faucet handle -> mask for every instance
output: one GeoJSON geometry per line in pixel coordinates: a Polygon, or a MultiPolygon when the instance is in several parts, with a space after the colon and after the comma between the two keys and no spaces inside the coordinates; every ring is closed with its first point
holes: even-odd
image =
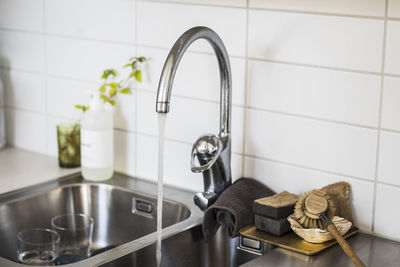
{"type": "Polygon", "coordinates": [[[204,135],[199,138],[194,144],[192,148],[191,167],[192,172],[198,173],[203,172],[210,169],[219,157],[223,149],[223,143],[221,139],[217,136],[213,135],[204,135]],[[200,166],[195,166],[195,161],[196,155],[200,166]]]}

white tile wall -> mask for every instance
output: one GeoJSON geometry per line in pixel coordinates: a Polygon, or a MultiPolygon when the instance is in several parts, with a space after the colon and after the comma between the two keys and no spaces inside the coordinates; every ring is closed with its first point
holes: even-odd
{"type": "MultiPolygon", "coordinates": [[[[233,99],[232,122],[233,153],[232,158],[233,180],[245,175],[256,178],[276,191],[287,190],[297,193],[338,181],[348,181],[352,187],[351,199],[355,222],[362,230],[400,240],[398,228],[386,219],[391,203],[399,201],[400,175],[398,160],[400,156],[400,34],[400,8],[398,0],[348,0],[328,1],[306,0],[234,0],[203,1],[197,0],[82,0],[76,9],[78,0],[0,0],[0,69],[6,86],[7,130],[9,144],[50,155],[57,156],[56,125],[61,122],[78,120],[80,113],[72,105],[87,103],[86,90],[97,88],[102,69],[121,66],[133,55],[147,56],[150,60],[143,65],[144,83],[134,85],[133,95],[121,97],[115,111],[115,170],[156,181],[157,121],[155,111],[155,94],[164,61],[175,40],[188,28],[199,25],[211,27],[221,36],[230,55],[233,77],[233,99]]],[[[183,59],[176,75],[167,127],[165,183],[195,191],[203,189],[202,175],[190,173],[191,144],[202,134],[219,132],[219,75],[215,57],[206,41],[199,41],[193,45],[183,59]]]]}
{"type": "Polygon", "coordinates": [[[271,110],[308,116],[369,126],[377,126],[378,124],[380,85],[380,77],[376,75],[370,75],[322,69],[259,61],[250,59],[248,67],[248,106],[261,109],[271,110]]]}
{"type": "MultiPolygon", "coordinates": [[[[186,5],[181,5],[166,3],[153,3],[149,1],[142,2],[138,1],[138,17],[137,40],[138,44],[159,47],[170,48],[178,37],[185,31],[194,26],[207,26],[218,32],[222,39],[225,41],[227,50],[229,54],[239,56],[245,56],[245,51],[246,43],[244,38],[246,29],[246,13],[245,9],[214,7],[186,5]]],[[[193,45],[193,50],[204,51],[212,51],[205,41],[193,45]]]]}
{"type": "Polygon", "coordinates": [[[399,103],[400,95],[400,79],[398,78],[387,77],[384,81],[383,101],[382,108],[382,127],[386,129],[390,129],[400,131],[400,107],[399,103]]]}
{"type": "Polygon", "coordinates": [[[375,172],[376,140],[376,131],[357,127],[351,127],[339,124],[311,120],[265,112],[250,109],[247,114],[247,133],[245,147],[245,153],[249,155],[261,157],[329,171],[373,180],[375,172]]]}
{"type": "Polygon", "coordinates": [[[40,34],[31,33],[5,30],[0,30],[0,67],[7,68],[17,69],[29,71],[42,72],[44,71],[44,36],[40,34]]]}
{"type": "Polygon", "coordinates": [[[398,226],[398,222],[400,219],[400,214],[396,212],[393,212],[388,220],[388,215],[389,209],[393,208],[394,203],[399,203],[400,199],[400,189],[384,185],[378,185],[377,190],[376,203],[375,222],[374,220],[375,226],[374,230],[377,234],[382,235],[388,238],[399,240],[400,238],[400,230],[398,226]]]}
{"type": "Polygon", "coordinates": [[[3,70],[2,76],[2,80],[5,87],[5,100],[6,106],[26,110],[33,111],[41,113],[45,113],[46,107],[45,77],[44,75],[40,74],[36,74],[18,71],[14,71],[3,70]]]}
{"type": "MultiPolygon", "coordinates": [[[[174,81],[174,95],[182,96],[199,99],[219,102],[220,98],[220,87],[218,63],[215,55],[208,55],[189,52],[182,58],[178,71],[175,76],[174,81]]],[[[144,69],[147,73],[142,84],[137,87],[155,92],[158,88],[159,78],[166,58],[170,49],[162,49],[139,47],[137,51],[138,55],[149,55],[150,59],[144,69]]],[[[233,88],[232,97],[232,101],[234,105],[244,106],[245,80],[246,69],[245,64],[245,59],[237,58],[230,58],[232,74],[232,84],[233,88]]]]}
{"type": "MultiPolygon", "coordinates": [[[[278,1],[270,0],[249,0],[250,7],[272,9],[277,9],[297,11],[316,12],[359,15],[368,16],[384,16],[385,8],[385,0],[340,0],[330,1],[308,0],[282,0],[278,1]]],[[[394,3],[398,0],[393,0],[394,3]]]]}
{"type": "Polygon", "coordinates": [[[26,149],[45,154],[47,152],[46,147],[47,146],[46,139],[46,135],[47,131],[46,126],[46,116],[41,114],[22,111],[23,110],[10,109],[6,109],[5,116],[6,114],[6,133],[7,143],[13,146],[26,149]]]}
{"type": "Polygon", "coordinates": [[[395,133],[383,131],[380,137],[380,148],[379,167],[378,180],[383,182],[400,186],[400,166],[399,162],[400,156],[400,133],[395,133]]]}
{"type": "Polygon", "coordinates": [[[0,0],[0,8],[1,12],[0,21],[0,27],[12,29],[16,29],[28,31],[43,32],[44,28],[44,0],[0,0]]]}
{"type": "MultiPolygon", "coordinates": [[[[240,7],[245,7],[246,5],[246,0],[176,0],[172,2],[189,3],[193,3],[211,5],[215,5],[240,7]]],[[[160,0],[158,1],[168,2],[171,0],[160,0]]]]}
{"type": "Polygon", "coordinates": [[[396,0],[389,0],[388,3],[388,13],[389,17],[391,17],[400,18],[400,1],[396,0]]]}
{"type": "Polygon", "coordinates": [[[249,13],[249,32],[248,53],[250,57],[281,61],[325,66],[379,72],[381,68],[381,63],[383,31],[383,21],[377,20],[303,14],[251,10],[249,13]]]}
{"type": "Polygon", "coordinates": [[[136,149],[136,138],[135,134],[129,132],[116,130],[114,133],[114,140],[115,170],[117,171],[125,173],[129,175],[136,175],[136,159],[135,161],[136,155],[135,153],[136,149]]]}
{"type": "Polygon", "coordinates": [[[390,21],[388,22],[387,35],[387,45],[386,52],[385,71],[388,73],[400,75],[400,60],[399,49],[398,49],[400,45],[400,21],[390,21]]]}
{"type": "Polygon", "coordinates": [[[104,69],[109,68],[119,68],[127,63],[129,58],[134,55],[132,46],[128,45],[86,40],[74,39],[63,37],[55,37],[51,36],[47,38],[46,46],[47,44],[46,56],[47,72],[50,74],[70,78],[98,82],[104,69]]]}
{"type": "Polygon", "coordinates": [[[119,42],[127,42],[131,43],[135,42],[133,29],[135,20],[135,6],[134,1],[118,0],[72,0],[68,1],[60,0],[45,1],[46,14],[46,31],[53,34],[89,38],[119,42]]]}
{"type": "Polygon", "coordinates": [[[47,112],[52,115],[77,120],[82,116],[82,112],[74,107],[76,105],[84,105],[88,103],[89,96],[86,92],[92,89],[93,91],[96,87],[96,84],[65,79],[49,77],[47,79],[47,108],[47,112]]]}

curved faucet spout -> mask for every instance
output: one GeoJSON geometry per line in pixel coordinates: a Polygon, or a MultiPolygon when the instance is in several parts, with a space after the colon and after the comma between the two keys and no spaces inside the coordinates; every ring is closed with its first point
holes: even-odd
{"type": "Polygon", "coordinates": [[[168,113],[169,109],[172,86],[176,70],[182,57],[190,45],[195,41],[199,39],[204,39],[208,41],[213,48],[217,58],[219,66],[221,84],[220,97],[220,129],[219,136],[207,135],[200,137],[193,146],[192,157],[192,172],[202,172],[204,181],[204,192],[196,194],[194,198],[195,203],[203,210],[210,206],[217,198],[221,192],[231,184],[231,134],[231,94],[232,90],[230,65],[228,55],[224,45],[219,36],[212,30],[206,27],[195,27],[185,32],[176,42],[169,54],[164,65],[159,84],[157,97],[156,110],[159,113],[168,113]],[[196,166],[196,159],[200,166],[196,166]]]}
{"type": "Polygon", "coordinates": [[[214,50],[218,60],[221,82],[221,88],[220,101],[221,105],[220,110],[220,136],[224,137],[230,134],[231,128],[231,76],[230,64],[227,52],[223,43],[219,36],[212,30],[206,27],[199,26],[186,31],[176,42],[172,48],[165,62],[158,87],[156,110],[159,113],[168,113],[169,111],[171,93],[174,77],[180,61],[189,46],[195,41],[199,39],[205,39],[210,43],[214,50]]]}

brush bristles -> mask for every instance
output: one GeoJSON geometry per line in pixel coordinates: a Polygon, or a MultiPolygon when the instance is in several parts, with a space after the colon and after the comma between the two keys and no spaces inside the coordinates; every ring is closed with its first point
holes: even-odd
{"type": "Polygon", "coordinates": [[[318,194],[323,196],[327,199],[328,203],[328,209],[324,213],[327,219],[331,221],[335,214],[336,209],[333,200],[327,195],[323,191],[317,190],[311,190],[311,191],[304,193],[300,198],[295,205],[294,212],[293,216],[302,227],[307,228],[316,228],[325,229],[326,225],[319,217],[318,219],[312,218],[305,212],[306,208],[304,203],[306,199],[309,195],[313,193],[318,194]]]}

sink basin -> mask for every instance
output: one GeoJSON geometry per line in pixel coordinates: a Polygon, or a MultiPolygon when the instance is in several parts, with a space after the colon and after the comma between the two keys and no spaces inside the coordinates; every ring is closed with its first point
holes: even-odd
{"type": "MultiPolygon", "coordinates": [[[[20,230],[39,227],[50,227],[50,221],[53,216],[66,213],[85,213],[94,218],[94,229],[91,250],[93,255],[87,259],[64,266],[83,267],[149,267],[156,266],[155,257],[157,235],[156,230],[156,199],[157,185],[150,181],[146,181],[116,173],[111,180],[99,183],[86,182],[79,173],[45,183],[0,195],[0,267],[26,266],[16,263],[16,235],[20,230]]],[[[201,226],[204,214],[193,202],[193,192],[166,186],[164,186],[162,246],[162,266],[219,267],[236,267],[255,258],[260,255],[246,251],[242,248],[238,249],[239,238],[230,239],[221,229],[211,240],[206,241],[202,235],[201,226]]],[[[273,247],[263,247],[263,254],[273,247]]]]}
{"type": "MultiPolygon", "coordinates": [[[[197,226],[167,238],[162,241],[162,267],[178,267],[182,266],[199,267],[236,267],[258,257],[260,255],[239,249],[238,248],[239,238],[230,239],[221,228],[211,240],[206,241],[203,236],[201,226],[197,226]]],[[[100,267],[144,267],[157,267],[155,255],[157,246],[153,244],[147,247],[103,265],[100,267]]],[[[274,247],[270,246],[264,249],[264,253],[274,247]]]]}
{"type": "MultiPolygon", "coordinates": [[[[18,232],[24,229],[43,227],[51,228],[50,222],[52,217],[60,214],[71,213],[84,213],[89,215],[95,220],[91,250],[98,251],[105,248],[118,246],[147,235],[156,231],[156,197],[133,190],[120,187],[114,184],[92,183],[85,183],[80,176],[69,177],[67,182],[45,184],[42,190],[38,186],[25,189],[0,197],[0,256],[13,261],[17,261],[16,254],[16,236],[18,232]]],[[[163,203],[163,227],[167,227],[189,218],[190,212],[187,207],[177,202],[166,200],[163,203]]],[[[118,178],[114,179],[109,183],[118,183],[118,178]]]]}

